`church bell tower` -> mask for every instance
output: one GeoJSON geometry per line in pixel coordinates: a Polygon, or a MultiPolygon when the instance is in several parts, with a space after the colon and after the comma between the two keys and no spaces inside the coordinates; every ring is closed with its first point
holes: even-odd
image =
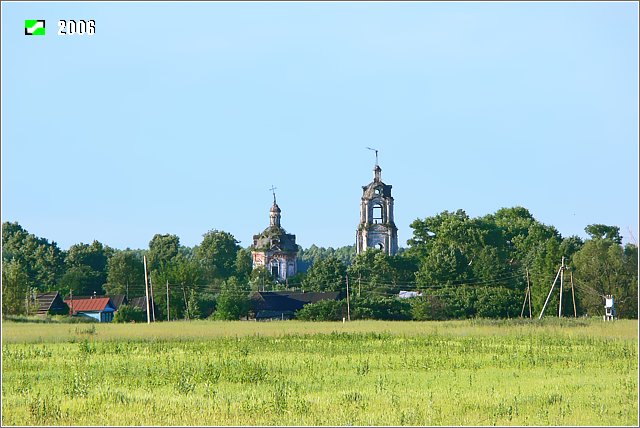
{"type": "Polygon", "coordinates": [[[376,153],[376,164],[373,170],[374,174],[374,178],[371,183],[363,187],[363,195],[361,199],[360,210],[360,221],[356,233],[356,250],[357,254],[365,251],[369,248],[373,248],[378,249],[389,255],[395,255],[398,250],[397,227],[395,226],[393,213],[394,207],[394,200],[391,194],[391,190],[392,186],[386,184],[381,181],[381,169],[377,162],[377,151],[376,153]]]}

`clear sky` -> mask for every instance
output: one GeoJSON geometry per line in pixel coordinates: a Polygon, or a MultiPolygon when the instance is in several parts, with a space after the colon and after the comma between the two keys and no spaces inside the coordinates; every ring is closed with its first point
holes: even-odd
{"type": "Polygon", "coordinates": [[[502,207],[525,206],[542,223],[554,225],[563,236],[585,236],[584,227],[595,222],[619,226],[627,242],[630,228],[638,239],[638,6],[637,2],[427,3],[206,3],[202,2],[2,3],[2,221],[17,221],[30,232],[58,243],[63,250],[76,243],[98,241],[116,248],[146,248],[154,233],[176,233],[184,246],[198,245],[208,229],[228,230],[245,246],[268,225],[272,185],[276,186],[283,225],[303,247],[353,245],[363,185],[370,183],[375,159],[366,146],[378,148],[383,181],[392,185],[400,246],[412,236],[412,220],[462,208],[473,217],[492,213],[502,207]],[[95,36],[57,35],[59,19],[96,20],[95,36]],[[46,19],[45,37],[24,35],[24,19],[46,19]]]}

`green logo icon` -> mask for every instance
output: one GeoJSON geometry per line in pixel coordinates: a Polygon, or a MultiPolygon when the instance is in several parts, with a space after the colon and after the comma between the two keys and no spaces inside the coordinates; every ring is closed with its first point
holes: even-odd
{"type": "Polygon", "coordinates": [[[45,34],[45,20],[25,20],[25,35],[29,35],[44,36],[45,34]]]}

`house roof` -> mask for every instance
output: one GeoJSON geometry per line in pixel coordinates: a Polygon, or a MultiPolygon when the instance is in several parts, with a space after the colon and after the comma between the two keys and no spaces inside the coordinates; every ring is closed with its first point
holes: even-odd
{"type": "Polygon", "coordinates": [[[109,296],[115,308],[117,309],[123,304],[127,304],[128,302],[125,295],[119,294],[120,295],[115,295],[109,296]]]}
{"type": "MultiPolygon", "coordinates": [[[[119,294],[115,295],[108,296],[110,295],[88,296],[73,296],[74,304],[78,300],[82,300],[100,298],[110,298],[113,306],[116,310],[123,304],[127,304],[128,302],[125,295],[119,294]]],[[[65,301],[70,300],[70,296],[65,297],[65,301]]]]}
{"type": "MultiPolygon", "coordinates": [[[[143,297],[139,297],[131,298],[127,303],[131,306],[137,307],[141,309],[146,312],[147,308],[147,300],[145,296],[141,296],[143,297]]],[[[157,306],[154,301],[154,306],[157,310],[157,306]]]]}
{"type": "Polygon", "coordinates": [[[69,307],[73,309],[73,314],[80,312],[100,312],[105,310],[109,305],[115,309],[115,308],[109,297],[102,297],[104,298],[82,299],[76,300],[74,297],[73,301],[69,300],[65,300],[65,302],[69,307]]]}
{"type": "Polygon", "coordinates": [[[296,311],[300,309],[305,305],[309,303],[315,303],[322,300],[339,300],[341,297],[341,292],[310,292],[306,293],[294,292],[256,292],[252,297],[254,307],[256,311],[296,311]]]}
{"type": "Polygon", "coordinates": [[[64,309],[63,303],[58,292],[54,291],[55,292],[40,293],[36,295],[35,299],[38,306],[37,310],[37,314],[45,314],[53,309],[56,310],[64,309]]]}

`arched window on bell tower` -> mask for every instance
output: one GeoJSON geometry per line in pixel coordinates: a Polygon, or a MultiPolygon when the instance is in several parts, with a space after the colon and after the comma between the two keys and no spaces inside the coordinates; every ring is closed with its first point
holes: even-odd
{"type": "Polygon", "coordinates": [[[375,202],[372,207],[372,223],[375,224],[382,224],[383,222],[383,207],[381,203],[377,202],[375,202]]]}

